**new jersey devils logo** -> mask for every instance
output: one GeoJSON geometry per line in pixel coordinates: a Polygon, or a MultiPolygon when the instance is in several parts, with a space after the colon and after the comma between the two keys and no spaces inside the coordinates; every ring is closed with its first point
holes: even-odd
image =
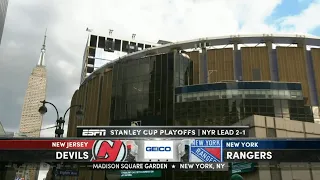
{"type": "Polygon", "coordinates": [[[93,162],[119,162],[124,161],[127,156],[127,148],[125,144],[120,140],[97,140],[93,146],[92,151],[93,156],[91,160],[93,162]]]}

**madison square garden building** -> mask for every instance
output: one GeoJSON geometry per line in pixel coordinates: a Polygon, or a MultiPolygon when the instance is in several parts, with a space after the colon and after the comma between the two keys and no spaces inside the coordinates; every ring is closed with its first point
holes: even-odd
{"type": "MultiPolygon", "coordinates": [[[[309,46],[320,46],[320,39],[292,36],[261,35],[259,36],[236,36],[200,39],[167,44],[146,49],[129,54],[101,67],[95,71],[83,81],[72,97],[71,105],[80,104],[84,106],[85,116],[84,121],[76,121],[75,110],[71,110],[68,129],[68,137],[76,137],[76,126],[130,126],[132,121],[141,121],[141,126],[174,126],[178,125],[199,126],[231,125],[247,117],[254,115],[259,115],[284,118],[294,120],[312,122],[318,122],[320,89],[320,72],[315,68],[320,67],[320,48],[309,48],[309,46]]],[[[161,179],[214,179],[225,180],[231,175],[226,172],[168,172],[162,172],[161,179]]],[[[96,171],[80,171],[79,180],[96,179],[102,179],[106,172],[96,171]]]]}

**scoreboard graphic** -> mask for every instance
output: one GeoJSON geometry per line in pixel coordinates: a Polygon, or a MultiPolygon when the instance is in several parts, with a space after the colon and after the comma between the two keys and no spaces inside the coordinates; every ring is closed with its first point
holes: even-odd
{"type": "Polygon", "coordinates": [[[83,127],[79,129],[79,134],[85,134],[86,137],[72,138],[0,138],[0,162],[7,163],[7,162],[19,164],[24,163],[43,163],[71,165],[76,165],[81,164],[85,167],[91,167],[97,169],[130,170],[164,170],[169,169],[192,170],[207,170],[211,171],[222,170],[228,170],[228,164],[233,163],[288,162],[305,162],[320,163],[320,139],[313,138],[287,139],[257,139],[248,137],[244,138],[244,134],[247,135],[246,127],[177,127],[149,127],[137,126],[123,127],[108,128],[102,127],[83,127]],[[305,154],[305,156],[298,156],[295,154],[305,154]],[[236,132],[246,132],[241,135],[236,132]]]}

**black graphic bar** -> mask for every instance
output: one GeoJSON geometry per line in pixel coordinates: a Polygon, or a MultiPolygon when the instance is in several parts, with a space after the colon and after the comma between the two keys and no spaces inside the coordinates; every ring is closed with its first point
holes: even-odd
{"type": "Polygon", "coordinates": [[[120,163],[95,163],[91,165],[89,165],[91,169],[96,170],[177,170],[200,171],[198,170],[205,171],[228,171],[229,167],[228,168],[228,163],[183,163],[161,162],[137,162],[133,163],[124,162],[120,163]]]}
{"type": "MultiPolygon", "coordinates": [[[[61,176],[78,176],[79,170],[116,170],[160,170],[159,168],[153,169],[151,168],[157,167],[161,167],[162,170],[172,170],[195,171],[226,171],[232,167],[230,163],[225,162],[221,163],[190,163],[168,162],[122,162],[120,163],[117,162],[113,163],[63,163],[65,164],[57,163],[48,163],[50,164],[43,163],[29,164],[27,165],[36,168],[43,168],[47,169],[49,166],[57,168],[57,174],[61,176]],[[105,167],[109,166],[109,168],[105,167]]],[[[257,163],[248,162],[246,163],[239,163],[241,167],[241,164],[246,167],[250,164],[251,168],[263,170],[277,169],[288,170],[306,170],[311,168],[314,170],[320,170],[320,163],[277,163],[279,164],[265,162],[257,163]]],[[[7,169],[14,168],[14,169],[27,167],[25,163],[0,162],[0,171],[3,171],[7,169]]]]}
{"type": "Polygon", "coordinates": [[[152,126],[125,126],[127,127],[121,126],[108,126],[104,127],[100,126],[77,126],[77,137],[96,137],[119,138],[129,138],[133,139],[150,138],[190,138],[201,137],[205,138],[220,137],[248,137],[248,133],[249,127],[247,126],[212,126],[202,127],[176,126],[172,127],[170,126],[166,127],[152,126]]]}
{"type": "MultiPolygon", "coordinates": [[[[177,170],[200,171],[198,170],[205,171],[228,171],[229,169],[228,163],[190,163],[168,162],[112,162],[108,163],[82,163],[74,164],[70,163],[62,164],[50,164],[50,166],[56,167],[58,174],[64,176],[77,176],[80,169],[93,170],[105,170],[103,171],[110,170],[177,170]]],[[[2,166],[0,166],[0,170],[4,170],[6,168],[11,168],[24,167],[26,164],[15,164],[9,163],[2,166]]]]}

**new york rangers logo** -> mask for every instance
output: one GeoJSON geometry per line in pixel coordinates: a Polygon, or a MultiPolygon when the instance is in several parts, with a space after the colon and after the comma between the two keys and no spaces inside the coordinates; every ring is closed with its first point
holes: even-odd
{"type": "Polygon", "coordinates": [[[201,139],[197,140],[194,140],[191,142],[189,154],[189,161],[192,162],[223,162],[223,155],[222,140],[208,140],[201,139]]]}

